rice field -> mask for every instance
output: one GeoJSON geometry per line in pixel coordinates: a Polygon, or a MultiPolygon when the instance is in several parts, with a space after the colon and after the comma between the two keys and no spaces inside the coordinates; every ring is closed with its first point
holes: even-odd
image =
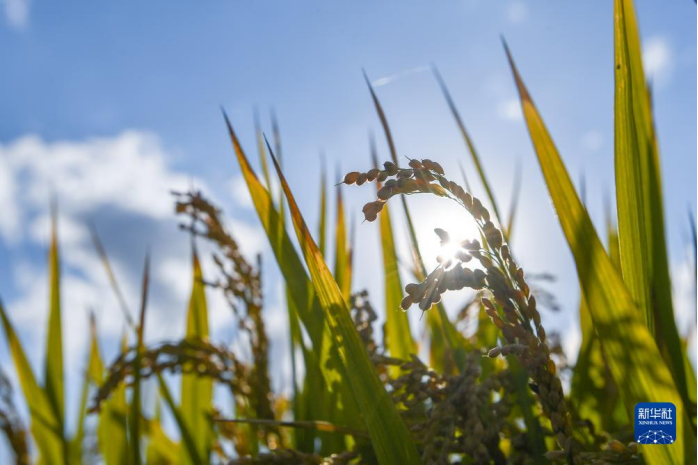
{"type": "Polygon", "coordinates": [[[144,257],[139,309],[131,316],[107,252],[95,229],[91,237],[127,323],[118,358],[106,361],[94,319],[78,411],[66,412],[62,321],[59,213],[54,213],[48,265],[50,290],[45,366],[32,366],[5,308],[0,304],[4,340],[12,356],[17,385],[0,371],[0,426],[17,463],[69,464],[104,463],[108,465],[190,463],[266,464],[635,463],[664,464],[696,463],[696,374],[688,357],[686,337],[677,328],[672,298],[658,145],[653,118],[652,96],[644,74],[638,28],[632,0],[614,0],[615,97],[614,116],[615,205],[605,230],[596,229],[546,126],[546,115],[539,111],[506,41],[501,59],[508,60],[528,132],[550,197],[539,199],[542,206],[551,203],[575,263],[581,296],[578,313],[582,336],[575,364],[569,365],[558,334],[546,332],[545,285],[517,262],[517,247],[508,240],[517,220],[515,203],[505,218],[498,202],[498,186],[490,184],[481,157],[437,68],[431,69],[461,134],[485,196],[475,197],[461,173],[446,172],[437,159],[400,157],[377,91],[366,81],[389,151],[389,158],[354,166],[341,178],[335,222],[329,216],[328,179],[319,183],[320,225],[308,225],[285,176],[279,133],[258,134],[257,160],[242,146],[233,121],[222,111],[232,150],[284,281],[292,380],[289,395],[273,390],[261,260],[241,247],[224,214],[203,191],[174,192],[173,207],[183,233],[192,236],[191,285],[184,339],[145,344],[143,331],[149,306],[150,258],[144,257]],[[352,285],[355,252],[341,195],[350,196],[361,190],[374,196],[360,211],[366,223],[377,223],[381,249],[373,265],[382,269],[383,301],[352,285]],[[421,219],[409,210],[412,195],[454,204],[468,216],[476,233],[464,241],[452,239],[463,234],[434,223],[433,240],[441,250],[435,268],[427,268],[414,226],[421,219]],[[672,402],[676,407],[676,437],[671,445],[640,445],[633,436],[634,407],[641,402],[672,402]],[[241,352],[211,337],[207,295],[222,294],[247,344],[241,352]],[[400,261],[396,243],[398,216],[407,226],[411,262],[400,261]],[[473,296],[459,313],[447,312],[442,296],[450,292],[473,296]],[[203,275],[197,243],[214,249],[215,275],[203,275]],[[157,385],[157,409],[145,408],[144,383],[157,385]],[[166,408],[178,434],[167,434],[161,410],[166,408]],[[28,407],[28,418],[20,414],[12,393],[19,393],[28,407]],[[234,405],[234,416],[223,415],[222,403],[234,405]],[[397,269],[409,269],[409,280],[404,283],[397,269]],[[419,313],[419,328],[407,315],[419,313]],[[68,418],[77,418],[76,428],[67,428],[68,418]]]}

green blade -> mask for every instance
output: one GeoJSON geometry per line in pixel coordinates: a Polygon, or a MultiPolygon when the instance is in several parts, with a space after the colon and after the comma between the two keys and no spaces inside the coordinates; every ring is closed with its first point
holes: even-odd
{"type": "MultiPolygon", "coordinates": [[[[380,216],[380,238],[383,261],[386,322],[384,345],[392,357],[409,360],[411,354],[416,353],[417,349],[411,333],[409,321],[406,313],[402,310],[400,305],[403,297],[403,289],[399,272],[398,261],[392,225],[387,203],[380,216]]],[[[374,143],[371,137],[372,164],[377,168],[378,164],[374,143]]],[[[380,190],[380,183],[376,183],[376,188],[380,190]]]]}
{"type": "Polygon", "coordinates": [[[347,244],[347,230],[341,185],[336,186],[336,212],[335,235],[335,256],[334,277],[344,297],[345,302],[349,302],[351,291],[351,280],[349,256],[349,252],[347,244]]]}
{"type": "Polygon", "coordinates": [[[282,172],[272,155],[273,161],[286,196],[297,236],[311,274],[314,286],[332,332],[334,345],[349,375],[347,378],[368,430],[372,444],[380,463],[385,464],[416,464],[421,462],[419,455],[406,426],[384,388],[372,364],[356,330],[341,292],[328,268],[309,231],[282,172]]]}
{"type": "MultiPolygon", "coordinates": [[[[465,363],[465,356],[464,347],[462,343],[462,337],[449,319],[446,313],[442,303],[437,304],[438,318],[432,317],[430,322],[435,323],[437,319],[439,324],[431,324],[432,332],[432,340],[444,340],[459,369],[462,370],[465,363]]],[[[413,223],[406,200],[405,196],[400,196],[410,238],[412,253],[415,260],[416,270],[422,278],[428,274],[424,263],[413,223]]],[[[364,70],[364,77],[370,92],[373,102],[384,132],[391,156],[392,161],[396,164],[398,164],[397,152],[385,113],[364,70]]]]}
{"type": "MultiPolygon", "coordinates": [[[[177,407],[166,383],[161,373],[157,373],[157,378],[159,383],[160,391],[173,416],[178,427],[187,453],[188,463],[197,464],[206,463],[210,460],[199,455],[199,451],[194,434],[190,428],[190,424],[186,422],[183,412],[177,407]]],[[[203,430],[205,436],[210,436],[209,431],[210,425],[204,425],[203,430]]],[[[204,444],[207,448],[203,451],[208,454],[208,444],[204,444]]]]}
{"type": "MultiPolygon", "coordinates": [[[[636,404],[640,402],[672,402],[679,407],[681,401],[669,371],[631,296],[599,240],[592,222],[578,196],[562,160],[516,68],[506,44],[505,48],[519,93],[524,115],[532,142],[562,228],[574,257],[579,277],[596,332],[603,342],[603,351],[614,379],[620,387],[627,413],[632,414],[636,404]]],[[[681,451],[675,447],[639,446],[648,463],[685,463],[681,451]]],[[[682,415],[677,421],[677,437],[684,437],[685,422],[682,415]]]]}
{"type": "Polygon", "coordinates": [[[56,464],[65,463],[64,446],[61,424],[56,417],[50,401],[46,393],[37,382],[23,348],[9,320],[4,307],[0,301],[0,314],[8,345],[18,376],[21,388],[30,413],[32,436],[39,451],[41,461],[48,464],[56,464]]]}
{"type": "MultiPolygon", "coordinates": [[[[472,160],[476,168],[482,184],[484,187],[496,218],[499,223],[503,228],[506,226],[501,217],[499,211],[494,195],[487,178],[479,156],[474,146],[472,139],[466,129],[465,125],[445,83],[440,73],[434,65],[432,71],[446,100],[453,117],[460,131],[472,160]]],[[[508,232],[505,228],[503,230],[508,232]]]]}
{"type": "Polygon", "coordinates": [[[150,465],[167,465],[179,462],[181,458],[181,449],[180,445],[167,436],[160,421],[156,419],[145,422],[147,426],[148,444],[146,450],[146,463],[150,465]]]}
{"type": "Polygon", "coordinates": [[[64,461],[68,461],[69,445],[65,437],[64,414],[63,354],[60,288],[60,269],[57,230],[57,213],[55,203],[52,209],[52,225],[51,242],[49,254],[49,279],[50,299],[45,366],[45,391],[54,413],[63,443],[63,453],[64,461]]]}
{"type": "Polygon", "coordinates": [[[134,363],[133,373],[132,396],[129,414],[129,421],[131,453],[131,458],[133,463],[141,463],[141,432],[140,428],[141,424],[141,376],[140,372],[141,366],[141,354],[145,350],[144,343],[144,328],[145,316],[149,287],[149,280],[150,256],[147,252],[145,259],[142,283],[141,304],[139,322],[137,329],[137,354],[134,363]]]}
{"type": "Polygon", "coordinates": [[[320,196],[319,227],[318,235],[319,241],[319,248],[322,254],[325,255],[326,251],[327,213],[327,196],[326,175],[323,168],[321,175],[320,188],[321,191],[320,196]]]}
{"type": "Polygon", "coordinates": [[[255,108],[254,115],[254,122],[257,144],[259,156],[263,174],[265,181],[267,189],[271,189],[270,178],[269,174],[267,158],[264,141],[264,136],[262,131],[258,113],[255,108]]]}
{"type": "Polygon", "coordinates": [[[385,345],[392,357],[409,360],[411,354],[416,353],[416,346],[412,338],[409,321],[406,313],[401,309],[400,304],[403,296],[402,286],[398,270],[398,264],[389,211],[386,204],[380,218],[380,236],[382,248],[384,273],[384,282],[386,309],[386,337],[385,345]]]}
{"type": "MultiPolygon", "coordinates": [[[[208,462],[212,445],[213,433],[209,418],[213,410],[213,382],[211,378],[199,376],[195,373],[187,373],[182,375],[181,395],[181,404],[180,409],[182,422],[191,433],[196,457],[208,462]]],[[[186,338],[193,340],[207,340],[209,335],[207,303],[202,271],[198,256],[194,248],[192,255],[192,289],[187,316],[186,338]]],[[[191,454],[181,457],[186,462],[190,464],[191,454]]]]}
{"type": "MultiPolygon", "coordinates": [[[[130,451],[127,434],[128,423],[127,416],[126,388],[122,382],[104,404],[98,418],[97,433],[97,438],[99,449],[104,460],[107,465],[121,465],[128,463],[130,451]]],[[[101,385],[104,379],[104,368],[100,353],[96,332],[92,340],[91,355],[91,361],[89,369],[90,377],[95,384],[101,385]]],[[[126,339],[124,335],[121,345],[122,354],[126,349],[126,339]]]]}
{"type": "Polygon", "coordinates": [[[515,223],[516,213],[517,215],[521,189],[522,174],[523,172],[520,159],[516,166],[514,182],[510,204],[509,213],[506,228],[506,235],[508,244],[511,245],[513,227],[515,223]]]}
{"type": "Polygon", "coordinates": [[[271,195],[253,171],[228,118],[224,113],[225,121],[234,150],[259,218],[266,233],[278,264],[287,286],[288,292],[294,303],[294,307],[300,320],[307,331],[315,358],[314,366],[323,377],[325,392],[338,393],[342,396],[334,402],[344,410],[346,426],[358,427],[362,425],[354,399],[347,385],[342,382],[344,368],[335,349],[331,351],[333,337],[319,302],[315,294],[312,284],[288,234],[283,226],[280,213],[274,207],[271,195]]]}
{"type": "MultiPolygon", "coordinates": [[[[659,154],[652,119],[650,96],[644,76],[639,35],[632,0],[614,0],[615,58],[615,144],[616,190],[622,276],[629,291],[643,313],[650,332],[654,334],[669,366],[684,401],[688,402],[689,397],[685,369],[685,355],[676,326],[672,302],[672,294],[665,237],[659,154]]],[[[689,389],[695,390],[695,383],[689,389]]]]}
{"type": "Polygon", "coordinates": [[[81,398],[77,418],[77,430],[75,435],[70,442],[70,459],[71,463],[78,464],[82,463],[84,432],[84,426],[87,409],[89,389],[91,383],[93,383],[93,372],[97,370],[94,367],[100,362],[95,359],[100,354],[94,350],[96,343],[96,333],[94,315],[90,313],[90,348],[87,361],[87,366],[84,372],[83,383],[81,393],[81,398]]]}

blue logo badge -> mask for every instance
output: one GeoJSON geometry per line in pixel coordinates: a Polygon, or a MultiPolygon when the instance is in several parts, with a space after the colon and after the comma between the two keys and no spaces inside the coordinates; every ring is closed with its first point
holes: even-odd
{"type": "Polygon", "coordinates": [[[662,445],[673,444],[676,440],[676,408],[673,403],[663,402],[658,403],[650,402],[638,403],[635,407],[635,423],[634,432],[635,440],[638,444],[653,445],[662,445]]]}

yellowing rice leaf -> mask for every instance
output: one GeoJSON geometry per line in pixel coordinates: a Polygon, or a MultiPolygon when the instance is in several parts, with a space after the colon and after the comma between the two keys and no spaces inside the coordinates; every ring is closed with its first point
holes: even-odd
{"type": "MultiPolygon", "coordinates": [[[[575,259],[578,274],[597,334],[603,341],[603,350],[614,378],[619,386],[626,409],[630,415],[638,402],[673,402],[677,407],[682,404],[670,372],[663,360],[651,334],[645,325],[645,321],[599,240],[589,215],[578,197],[568,173],[536,107],[517,70],[508,49],[504,44],[518,90],[528,130],[562,228],[575,259]]],[[[665,447],[641,446],[643,455],[648,463],[684,463],[684,458],[679,447],[665,447]]],[[[677,434],[680,439],[684,437],[685,422],[682,415],[677,421],[677,434]]]]}

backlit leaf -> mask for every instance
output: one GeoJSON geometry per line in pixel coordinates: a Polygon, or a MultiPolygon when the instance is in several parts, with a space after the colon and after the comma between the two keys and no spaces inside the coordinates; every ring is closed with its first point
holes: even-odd
{"type": "MultiPolygon", "coordinates": [[[[578,274],[597,334],[603,341],[603,351],[612,374],[621,390],[621,396],[629,415],[633,415],[633,409],[638,402],[672,402],[679,406],[681,402],[669,370],[664,362],[640,312],[604,249],[587,212],[580,200],[559,154],[515,66],[508,49],[506,49],[520,98],[529,133],[562,228],[575,260],[578,274]]],[[[684,463],[680,448],[666,447],[640,446],[645,459],[651,463],[684,463]]],[[[684,420],[682,416],[677,422],[677,437],[683,437],[684,420]]]]}

